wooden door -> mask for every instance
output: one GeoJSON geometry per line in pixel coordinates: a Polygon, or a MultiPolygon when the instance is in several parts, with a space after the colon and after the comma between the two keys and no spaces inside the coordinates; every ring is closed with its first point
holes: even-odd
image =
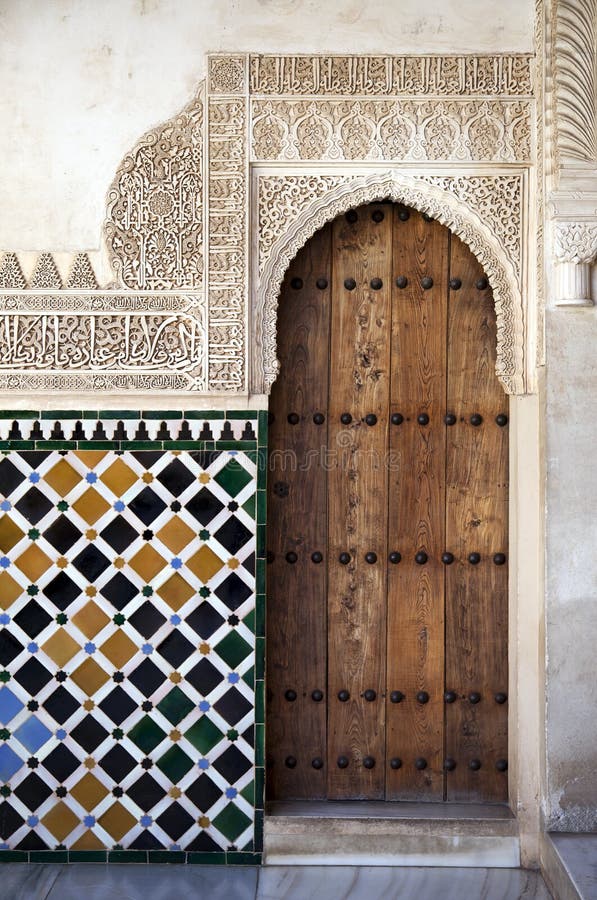
{"type": "Polygon", "coordinates": [[[378,202],[347,213],[319,231],[293,261],[282,287],[277,328],[281,372],[272,392],[269,436],[267,632],[267,771],[269,800],[297,798],[492,801],[507,800],[507,513],[508,481],[507,400],[495,376],[496,325],[491,290],[475,257],[449,230],[412,209],[378,202]]]}

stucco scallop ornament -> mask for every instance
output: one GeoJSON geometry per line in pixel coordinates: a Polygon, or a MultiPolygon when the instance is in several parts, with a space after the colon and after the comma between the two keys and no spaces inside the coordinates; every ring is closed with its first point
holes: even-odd
{"type": "Polygon", "coordinates": [[[255,316],[256,351],[254,357],[253,388],[255,392],[269,392],[279,370],[276,341],[277,308],[280,290],[284,275],[291,261],[312,235],[327,222],[354,207],[384,199],[390,199],[418,209],[445,225],[467,244],[484,269],[492,287],[497,319],[497,350],[496,373],[507,395],[525,393],[523,304],[515,268],[490,229],[481,219],[474,209],[460,201],[451,193],[424,181],[389,170],[384,172],[349,178],[316,199],[293,218],[289,209],[288,226],[273,245],[264,264],[256,295],[255,316]]]}

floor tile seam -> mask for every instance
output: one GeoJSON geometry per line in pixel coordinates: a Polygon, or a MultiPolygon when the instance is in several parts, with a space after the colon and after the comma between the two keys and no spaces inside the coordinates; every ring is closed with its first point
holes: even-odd
{"type": "MultiPolygon", "coordinates": [[[[55,872],[55,876],[47,890],[48,891],[44,893],[43,897],[39,897],[39,900],[48,900],[57,882],[62,875],[64,871],[64,866],[62,866],[55,872]]],[[[30,899],[33,900],[33,898],[30,899]]]]}

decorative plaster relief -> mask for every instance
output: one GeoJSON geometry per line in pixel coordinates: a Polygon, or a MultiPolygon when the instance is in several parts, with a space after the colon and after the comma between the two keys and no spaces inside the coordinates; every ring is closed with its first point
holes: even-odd
{"type": "Polygon", "coordinates": [[[203,125],[204,106],[202,83],[195,99],[177,116],[147,133],[121,163],[108,194],[107,218],[105,232],[112,267],[117,277],[119,286],[136,290],[195,289],[203,287],[203,125]]]}
{"type": "Polygon", "coordinates": [[[556,0],[554,4],[555,16],[553,35],[553,48],[555,95],[555,115],[554,120],[558,161],[560,168],[570,162],[597,163],[597,5],[594,0],[556,0]]]}
{"type": "Polygon", "coordinates": [[[532,56],[528,55],[460,56],[299,56],[252,55],[250,59],[250,90],[252,94],[275,95],[291,94],[296,95],[406,95],[418,94],[438,96],[465,95],[500,95],[523,96],[532,94],[531,65],[532,56]]]}
{"type": "Polygon", "coordinates": [[[6,252],[2,257],[0,253],[0,289],[15,290],[23,290],[27,288],[34,290],[60,289],[73,290],[98,290],[96,275],[86,252],[80,252],[74,255],[70,263],[66,279],[63,284],[55,259],[52,254],[48,252],[41,253],[38,257],[32,275],[28,282],[23,273],[23,268],[17,254],[13,252],[6,252]]]}
{"type": "Polygon", "coordinates": [[[597,223],[581,222],[557,222],[554,229],[554,254],[559,264],[557,268],[558,280],[556,305],[567,306],[593,306],[593,300],[591,294],[591,264],[597,256],[597,223]]]}
{"type": "MultiPolygon", "coordinates": [[[[276,325],[278,298],[284,274],[295,255],[318,228],[350,208],[386,198],[412,206],[430,215],[447,226],[465,242],[483,265],[492,285],[497,317],[497,355],[496,372],[507,393],[523,393],[525,389],[523,307],[517,267],[496,237],[494,218],[484,221],[466,201],[458,198],[454,190],[458,180],[440,176],[435,184],[433,176],[414,178],[391,171],[362,176],[269,176],[259,179],[259,233],[269,235],[269,251],[263,258],[257,290],[253,327],[256,337],[253,358],[254,391],[268,392],[280,368],[276,355],[276,325]],[[298,208],[286,205],[285,227],[280,233],[276,223],[285,217],[280,205],[292,198],[298,201],[298,208]],[[271,209],[275,209],[274,224],[267,226],[271,209]]],[[[475,192],[475,184],[466,188],[475,192]]]]}
{"type": "Polygon", "coordinates": [[[530,160],[531,152],[531,107],[529,101],[519,100],[326,100],[253,100],[252,105],[252,154],[255,161],[304,160],[344,161],[363,160],[414,161],[433,160],[514,162],[530,160]]]}

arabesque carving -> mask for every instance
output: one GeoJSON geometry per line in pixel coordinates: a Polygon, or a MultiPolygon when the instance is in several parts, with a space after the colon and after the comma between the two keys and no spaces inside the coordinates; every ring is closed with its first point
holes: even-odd
{"type": "Polygon", "coordinates": [[[570,162],[580,161],[594,164],[597,160],[597,6],[594,0],[559,0],[554,4],[555,16],[553,36],[553,49],[556,115],[554,120],[558,161],[560,168],[570,162]]]}
{"type": "Polygon", "coordinates": [[[261,274],[253,325],[256,335],[256,353],[253,360],[255,389],[268,391],[276,377],[279,366],[276,356],[276,322],[279,291],[286,269],[298,251],[319,227],[350,208],[386,198],[412,206],[430,215],[448,227],[466,243],[482,264],[492,284],[497,318],[497,355],[496,372],[507,393],[522,393],[525,388],[522,297],[514,268],[489,226],[482,221],[476,212],[444,188],[391,171],[367,176],[355,176],[324,190],[320,181],[314,189],[320,195],[288,224],[284,232],[273,244],[261,274]]]}
{"type": "Polygon", "coordinates": [[[0,289],[10,289],[21,290],[26,287],[26,280],[22,271],[17,254],[13,252],[6,252],[3,257],[0,264],[0,289]]]}
{"type": "Polygon", "coordinates": [[[591,263],[597,256],[597,223],[585,222],[557,222],[554,231],[554,252],[556,259],[562,262],[579,263],[591,263]]]}

